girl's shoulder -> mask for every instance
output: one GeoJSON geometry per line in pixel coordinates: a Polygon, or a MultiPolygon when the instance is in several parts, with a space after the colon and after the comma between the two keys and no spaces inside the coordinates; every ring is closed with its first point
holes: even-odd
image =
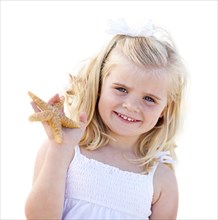
{"type": "MultiPolygon", "coordinates": [[[[154,207],[154,208],[159,209],[164,205],[162,204],[169,204],[168,210],[172,209],[173,210],[177,210],[178,202],[178,190],[177,179],[174,171],[166,165],[163,163],[159,163],[157,167],[156,171],[154,175],[154,194],[152,203],[154,207]]],[[[168,208],[164,206],[165,207],[166,209],[168,208]]]]}

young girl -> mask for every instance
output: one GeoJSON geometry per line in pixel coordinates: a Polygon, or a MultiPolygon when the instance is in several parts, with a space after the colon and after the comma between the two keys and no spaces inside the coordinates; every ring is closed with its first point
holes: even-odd
{"type": "MultiPolygon", "coordinates": [[[[63,128],[63,140],[61,144],[56,143],[47,124],[43,122],[48,138],[40,149],[36,160],[32,190],[27,198],[25,210],[28,219],[176,219],[178,206],[178,191],[176,178],[174,173],[173,164],[175,157],[175,136],[178,130],[182,101],[186,79],[184,65],[173,43],[165,31],[155,28],[150,22],[142,28],[132,28],[121,20],[117,23],[112,23],[111,30],[115,35],[102,51],[83,67],[76,76],[72,76],[70,86],[66,93],[66,98],[71,118],[80,122],[80,128],[76,129],[63,128]]],[[[60,96],[56,95],[48,102],[53,104],[60,100],[60,96]]],[[[33,107],[36,112],[41,111],[33,103],[33,107]]]]}

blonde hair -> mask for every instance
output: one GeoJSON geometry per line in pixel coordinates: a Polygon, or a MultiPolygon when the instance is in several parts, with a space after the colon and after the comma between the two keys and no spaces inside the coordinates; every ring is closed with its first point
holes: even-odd
{"type": "Polygon", "coordinates": [[[116,35],[98,54],[82,67],[76,76],[71,76],[70,84],[69,88],[66,92],[66,98],[68,105],[71,118],[76,119],[79,112],[86,112],[88,119],[88,125],[84,134],[80,142],[80,145],[87,146],[87,149],[94,150],[107,144],[110,138],[107,134],[107,127],[103,122],[98,111],[98,102],[102,84],[104,79],[110,72],[114,64],[110,59],[110,55],[115,48],[119,48],[119,50],[125,57],[138,66],[151,69],[165,69],[169,78],[170,84],[169,88],[167,105],[162,118],[160,118],[156,126],[146,133],[140,136],[138,143],[138,147],[137,152],[140,158],[136,161],[143,167],[144,173],[148,172],[157,160],[156,156],[158,152],[165,151],[169,151],[172,157],[175,158],[175,139],[179,126],[182,103],[184,95],[184,90],[186,83],[186,69],[183,62],[176,49],[170,37],[168,35],[166,40],[161,41],[152,36],[150,37],[132,37],[124,35],[116,35]]]}

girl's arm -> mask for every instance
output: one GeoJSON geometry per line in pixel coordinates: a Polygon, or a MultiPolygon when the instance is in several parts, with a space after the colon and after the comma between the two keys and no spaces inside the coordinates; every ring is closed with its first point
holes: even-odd
{"type": "Polygon", "coordinates": [[[49,140],[44,143],[40,149],[36,159],[32,190],[31,191],[27,199],[25,207],[25,211],[27,219],[61,219],[64,202],[65,185],[67,170],[71,161],[74,156],[74,147],[76,144],[72,141],[69,145],[63,144],[61,145],[49,140]]]}
{"type": "Polygon", "coordinates": [[[177,216],[178,206],[178,189],[176,177],[173,171],[169,168],[163,164],[160,164],[158,167],[154,176],[154,198],[152,206],[152,215],[150,216],[150,220],[175,220],[177,216]]]}
{"type": "Polygon", "coordinates": [[[46,141],[42,146],[37,156],[35,167],[33,183],[32,189],[27,199],[25,209],[27,219],[61,219],[62,211],[64,202],[64,198],[65,184],[66,174],[69,164],[72,159],[74,155],[74,146],[60,146],[57,144],[46,141]]]}
{"type": "MultiPolygon", "coordinates": [[[[50,128],[47,123],[43,122],[43,125],[48,137],[48,140],[44,142],[39,151],[36,159],[34,172],[33,183],[31,191],[26,201],[25,207],[25,211],[27,219],[61,219],[64,202],[65,185],[67,170],[71,161],[74,156],[74,148],[79,142],[84,132],[86,125],[86,114],[81,114],[79,118],[81,127],[77,129],[73,129],[65,128],[62,129],[63,136],[63,140],[61,144],[57,144],[52,135],[50,128]]],[[[54,103],[60,99],[56,96],[49,101],[54,103]]],[[[32,104],[35,111],[39,111],[36,106],[37,105],[32,104]]]]}

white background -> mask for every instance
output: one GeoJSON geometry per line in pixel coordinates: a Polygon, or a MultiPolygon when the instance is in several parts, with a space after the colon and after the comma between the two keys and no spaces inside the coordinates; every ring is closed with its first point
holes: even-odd
{"type": "Polygon", "coordinates": [[[40,123],[30,123],[27,118],[33,112],[29,104],[30,99],[26,93],[30,90],[46,100],[56,93],[62,93],[68,82],[68,73],[72,73],[78,62],[92,55],[111,37],[105,34],[107,18],[120,17],[149,17],[171,32],[180,52],[186,61],[191,77],[191,83],[186,110],[185,125],[179,140],[177,174],[180,193],[180,203],[178,219],[217,219],[217,72],[217,1],[211,1],[101,1],[2,1],[1,7],[1,119],[1,219],[24,219],[24,203],[31,186],[33,168],[35,157],[41,142],[45,136],[40,123]]]}

